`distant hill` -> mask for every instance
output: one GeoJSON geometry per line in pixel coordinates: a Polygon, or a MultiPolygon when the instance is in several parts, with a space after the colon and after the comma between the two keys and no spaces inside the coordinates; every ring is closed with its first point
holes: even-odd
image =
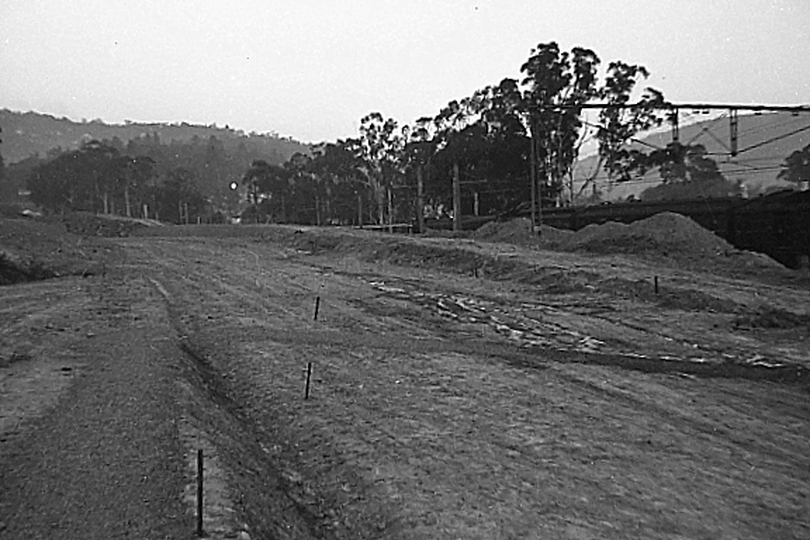
{"type": "MultiPolygon", "coordinates": [[[[684,144],[703,144],[716,162],[726,179],[735,183],[742,180],[751,195],[768,191],[774,188],[790,185],[776,178],[787,155],[810,144],[810,114],[769,113],[763,114],[739,115],[738,120],[738,155],[732,158],[729,154],[730,136],[730,127],[727,115],[695,122],[680,128],[680,141],[684,144]]],[[[597,187],[604,200],[622,200],[631,195],[637,196],[645,189],[661,183],[657,170],[650,172],[642,178],[625,184],[617,184],[608,194],[605,170],[597,172],[597,187]]],[[[587,179],[592,176],[598,163],[598,157],[592,155],[579,161],[575,170],[575,190],[587,179]]],[[[650,150],[650,146],[665,147],[671,140],[671,131],[665,130],[638,138],[647,144],[633,143],[633,147],[650,150]]]]}
{"type": "Polygon", "coordinates": [[[143,123],[107,124],[98,120],[80,122],[35,112],[22,112],[0,109],[0,127],[2,131],[2,143],[0,152],[7,164],[22,160],[34,154],[43,155],[55,148],[70,150],[78,148],[82,141],[89,139],[110,140],[116,137],[124,142],[146,135],[157,134],[164,144],[173,140],[188,141],[195,137],[206,139],[213,136],[220,140],[229,152],[243,142],[250,153],[264,155],[268,161],[281,163],[297,152],[309,153],[309,148],[305,143],[271,134],[246,133],[226,127],[195,125],[184,123],[167,124],[155,123],[143,123]]]}

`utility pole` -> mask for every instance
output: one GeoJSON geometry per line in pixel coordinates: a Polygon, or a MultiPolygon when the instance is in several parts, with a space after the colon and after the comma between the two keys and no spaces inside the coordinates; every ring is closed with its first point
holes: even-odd
{"type": "Polygon", "coordinates": [[[459,174],[459,167],[457,161],[453,165],[453,231],[457,232],[461,231],[461,190],[459,174]]]}
{"type": "Polygon", "coordinates": [[[672,127],[672,143],[679,143],[679,114],[677,108],[673,108],[671,111],[669,116],[672,127]]]}
{"type": "Polygon", "coordinates": [[[387,197],[388,219],[388,225],[389,233],[393,234],[394,230],[393,225],[393,197],[392,188],[390,184],[387,187],[387,197]]]}
{"type": "Polygon", "coordinates": [[[422,165],[419,165],[416,170],[417,176],[417,209],[416,207],[418,228],[420,234],[424,232],[425,225],[424,220],[424,187],[423,170],[422,165]]]}
{"type": "Polygon", "coordinates": [[[738,113],[737,109],[729,109],[729,121],[730,143],[729,150],[730,148],[730,155],[735,158],[738,153],[738,113]]]}
{"type": "Polygon", "coordinates": [[[536,123],[533,119],[531,123],[530,144],[530,171],[531,193],[531,232],[533,236],[536,230],[536,211],[537,189],[537,167],[536,144],[536,123]]]}

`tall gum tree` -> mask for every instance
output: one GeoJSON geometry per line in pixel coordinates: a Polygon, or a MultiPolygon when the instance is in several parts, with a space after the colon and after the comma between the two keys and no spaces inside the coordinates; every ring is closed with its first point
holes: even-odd
{"type": "Polygon", "coordinates": [[[598,152],[599,161],[592,178],[583,184],[580,193],[595,180],[595,175],[604,168],[608,177],[608,190],[612,189],[614,183],[628,181],[642,166],[645,154],[641,150],[627,147],[637,134],[655,127],[660,127],[664,120],[661,112],[665,105],[663,93],[648,86],[634,107],[628,107],[635,89],[640,82],[649,76],[647,69],[640,65],[633,65],[620,61],[614,61],[609,64],[604,84],[599,92],[599,97],[607,106],[600,110],[596,135],[599,146],[598,152]]]}
{"type": "Polygon", "coordinates": [[[537,158],[535,164],[540,181],[538,191],[541,207],[546,203],[559,203],[564,184],[564,179],[570,172],[578,156],[578,141],[583,124],[581,118],[582,106],[598,95],[597,74],[600,58],[591,50],[575,46],[570,53],[561,51],[556,41],[545,44],[540,44],[532,50],[529,58],[522,66],[524,107],[537,158]]]}
{"type": "Polygon", "coordinates": [[[398,123],[392,118],[384,119],[380,112],[372,112],[361,119],[359,140],[362,151],[362,155],[368,170],[368,176],[374,196],[378,224],[383,224],[392,220],[392,187],[398,172],[399,155],[404,145],[404,139],[398,127],[398,123]]]}

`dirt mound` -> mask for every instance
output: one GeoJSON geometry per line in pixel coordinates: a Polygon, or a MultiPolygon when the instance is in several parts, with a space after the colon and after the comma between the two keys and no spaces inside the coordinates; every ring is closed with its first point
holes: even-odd
{"type": "Polygon", "coordinates": [[[560,250],[575,252],[588,252],[602,254],[630,254],[655,259],[662,259],[689,266],[725,265],[742,269],[760,270],[782,268],[778,263],[765,256],[736,249],[726,241],[698,224],[689,218],[676,213],[664,212],[643,220],[637,221],[628,225],[612,222],[599,225],[590,225],[576,232],[559,245],[560,250]]]}
{"type": "Polygon", "coordinates": [[[632,254],[654,252],[663,255],[723,256],[735,250],[731,244],[699,225],[691,219],[675,213],[665,212],[627,225],[610,221],[602,225],[590,225],[572,235],[564,245],[564,249],[571,251],[585,251],[601,253],[628,253],[632,254]]]}
{"type": "Polygon", "coordinates": [[[63,220],[68,231],[72,233],[87,236],[116,237],[123,237],[130,236],[134,230],[144,227],[159,225],[161,224],[152,220],[147,220],[115,216],[97,215],[89,213],[79,212],[65,216],[63,220]]]}
{"type": "Polygon", "coordinates": [[[553,249],[567,240],[574,233],[570,231],[558,229],[545,225],[541,226],[537,233],[532,234],[531,227],[531,221],[527,218],[518,218],[507,221],[494,221],[487,223],[472,233],[472,238],[479,241],[496,242],[502,242],[525,246],[540,247],[548,249],[553,249]]]}
{"type": "Polygon", "coordinates": [[[68,275],[90,275],[100,272],[104,267],[106,259],[114,249],[102,239],[89,239],[69,233],[64,223],[55,219],[0,219],[0,285],[43,279],[68,275]]]}
{"type": "Polygon", "coordinates": [[[520,218],[507,221],[492,221],[485,224],[472,233],[472,239],[494,242],[525,243],[529,243],[537,241],[531,230],[531,220],[524,218],[520,218]]]}

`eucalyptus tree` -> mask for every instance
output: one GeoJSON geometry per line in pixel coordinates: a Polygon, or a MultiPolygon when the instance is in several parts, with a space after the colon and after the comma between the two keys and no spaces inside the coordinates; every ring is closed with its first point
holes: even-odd
{"type": "Polygon", "coordinates": [[[470,96],[458,101],[451,101],[434,119],[434,151],[431,170],[434,176],[429,190],[446,199],[454,195],[455,205],[464,209],[464,213],[488,214],[501,212],[515,205],[516,199],[525,199],[529,192],[528,163],[529,142],[524,115],[524,101],[517,81],[506,78],[498,84],[479,89],[470,96]],[[450,179],[458,176],[456,194],[452,193],[450,179]]]}
{"type": "Polygon", "coordinates": [[[290,179],[293,173],[288,169],[277,165],[271,164],[264,160],[254,160],[242,180],[247,190],[248,200],[254,206],[251,215],[257,220],[264,220],[285,221],[287,213],[287,202],[290,198],[290,179]]]}
{"type": "Polygon", "coordinates": [[[378,223],[382,225],[387,222],[391,223],[393,219],[393,194],[392,189],[394,184],[401,174],[398,166],[400,161],[400,153],[404,146],[405,140],[396,120],[389,118],[385,120],[380,112],[372,112],[361,119],[360,130],[360,151],[368,172],[368,177],[374,197],[378,223]]]}
{"type": "Polygon", "coordinates": [[[599,162],[593,177],[584,183],[580,192],[593,182],[596,174],[603,168],[607,171],[609,189],[617,182],[629,181],[633,174],[644,168],[646,152],[627,146],[640,132],[661,126],[664,120],[662,113],[665,106],[664,96],[660,91],[650,87],[646,88],[636,105],[632,107],[628,106],[638,83],[649,76],[647,69],[640,65],[633,65],[618,61],[609,63],[605,81],[599,92],[599,97],[606,105],[599,114],[596,136],[599,146],[599,162]]]}
{"type": "Polygon", "coordinates": [[[810,145],[806,145],[803,149],[792,152],[786,159],[777,178],[799,184],[805,182],[810,182],[810,145]]]}
{"type": "Polygon", "coordinates": [[[351,223],[363,224],[363,213],[364,201],[368,201],[369,188],[367,170],[363,160],[360,140],[350,138],[316,146],[313,151],[313,158],[309,166],[310,171],[317,177],[323,204],[324,217],[326,221],[344,224],[351,223]]]}
{"type": "Polygon", "coordinates": [[[79,149],[57,155],[52,159],[34,168],[28,179],[28,187],[31,192],[31,200],[50,212],[63,212],[71,210],[111,213],[110,201],[115,192],[117,174],[115,169],[118,165],[118,150],[102,142],[94,140],[84,142],[79,149]]]}
{"type": "Polygon", "coordinates": [[[552,42],[545,44],[540,44],[532,50],[529,58],[522,66],[524,94],[524,108],[533,142],[532,153],[536,158],[531,166],[532,174],[540,174],[538,196],[542,206],[544,201],[559,201],[563,188],[565,176],[569,174],[578,156],[578,141],[583,124],[581,117],[583,105],[598,95],[597,72],[600,60],[593,50],[576,47],[570,52],[561,51],[557,43],[552,42]]]}

